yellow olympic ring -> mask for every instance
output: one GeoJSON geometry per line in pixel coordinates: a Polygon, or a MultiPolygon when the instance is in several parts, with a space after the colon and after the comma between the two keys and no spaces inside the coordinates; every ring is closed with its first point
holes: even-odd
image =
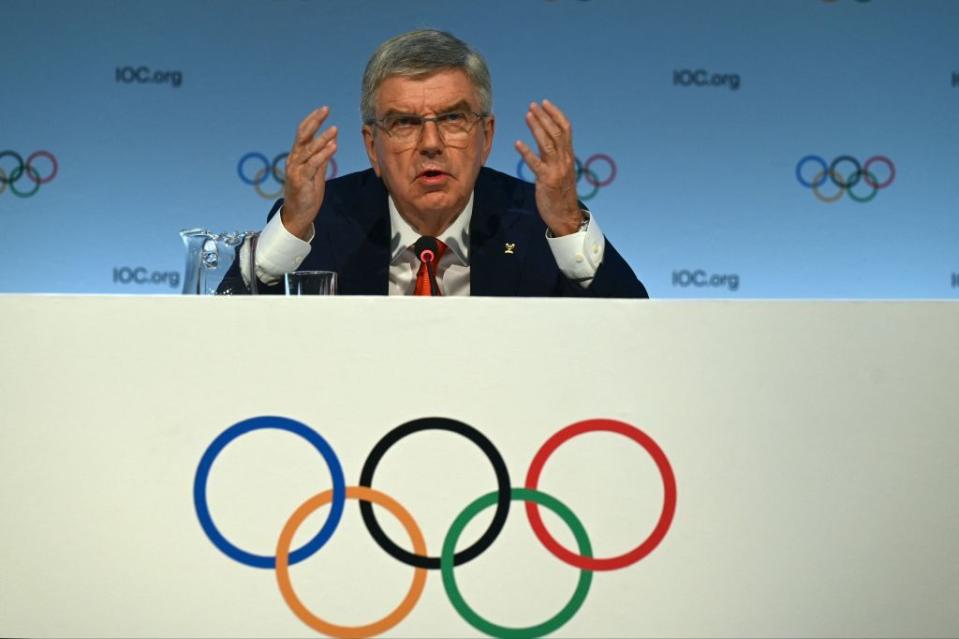
{"type": "MultiPolygon", "coordinates": [[[[824,182],[824,172],[820,171],[813,180],[811,188],[815,196],[821,201],[827,203],[833,203],[841,199],[844,193],[844,188],[841,186],[833,196],[826,196],[821,193],[817,184],[819,184],[821,180],[824,182]]],[[[841,183],[836,178],[836,172],[834,171],[830,174],[837,184],[841,183]]]]}
{"type": "MultiPolygon", "coordinates": [[[[316,631],[335,637],[347,637],[370,636],[382,634],[399,623],[412,611],[423,591],[427,575],[426,568],[415,568],[413,580],[409,591],[398,607],[378,621],[360,626],[343,626],[328,622],[314,615],[299,599],[293,590],[289,575],[289,553],[294,535],[303,521],[320,507],[331,502],[333,490],[326,490],[305,501],[293,514],[285,525],[278,540],[276,552],[276,576],[280,591],[288,606],[299,619],[316,631]]],[[[346,487],[346,498],[371,502],[385,507],[401,522],[411,539],[415,554],[426,556],[427,550],[423,534],[409,512],[392,498],[374,489],[361,486],[346,487]]]]}

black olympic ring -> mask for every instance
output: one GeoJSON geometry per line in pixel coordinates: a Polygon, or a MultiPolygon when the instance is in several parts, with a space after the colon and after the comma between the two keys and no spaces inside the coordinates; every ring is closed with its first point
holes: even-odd
{"type": "Polygon", "coordinates": [[[862,167],[859,161],[851,155],[842,155],[835,158],[829,166],[828,175],[829,179],[837,186],[844,189],[853,187],[858,183],[862,176],[862,167]],[[836,171],[838,165],[845,160],[853,164],[855,169],[848,179],[841,179],[842,175],[836,171]]]}
{"type": "MultiPolygon", "coordinates": [[[[511,498],[511,486],[507,467],[503,458],[491,441],[477,429],[457,420],[441,417],[428,417],[413,420],[398,426],[382,437],[372,450],[363,465],[359,481],[360,486],[371,488],[375,469],[385,453],[400,440],[408,435],[426,430],[445,430],[462,436],[474,443],[483,451],[493,466],[498,486],[496,509],[489,527],[474,544],[454,555],[454,566],[458,566],[475,558],[490,547],[504,527],[508,515],[511,498]]],[[[381,548],[394,558],[410,566],[436,570],[440,569],[440,557],[423,556],[408,552],[393,542],[378,524],[371,502],[361,500],[359,504],[363,520],[369,532],[381,548]]]]}
{"type": "Polygon", "coordinates": [[[18,152],[10,150],[0,151],[0,158],[13,157],[17,164],[9,176],[0,168],[0,194],[9,186],[12,193],[22,198],[30,197],[37,193],[41,185],[52,181],[58,173],[58,163],[55,156],[48,151],[42,150],[31,153],[25,161],[18,152]],[[45,157],[51,162],[52,168],[49,175],[41,177],[39,172],[33,164],[34,160],[39,157],[45,157]],[[34,187],[28,191],[19,191],[15,185],[24,175],[30,181],[34,183],[34,187]]]}

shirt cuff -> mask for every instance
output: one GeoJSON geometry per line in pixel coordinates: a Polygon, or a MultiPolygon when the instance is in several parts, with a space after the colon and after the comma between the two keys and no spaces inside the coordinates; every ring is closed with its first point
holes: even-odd
{"type": "Polygon", "coordinates": [[[603,259],[605,248],[605,239],[596,219],[590,211],[584,211],[589,218],[585,229],[562,237],[553,237],[547,232],[547,241],[559,268],[565,277],[578,283],[584,288],[589,287],[603,259]]]}
{"type": "MultiPolygon", "coordinates": [[[[311,251],[311,240],[315,237],[315,229],[311,226],[309,238],[306,242],[287,231],[281,220],[282,207],[265,226],[258,239],[255,256],[255,269],[258,280],[268,285],[278,282],[285,273],[295,271],[311,251]]],[[[248,257],[242,253],[249,250],[245,244],[241,249],[241,268],[244,280],[249,285],[250,275],[244,266],[249,264],[248,257]]]]}

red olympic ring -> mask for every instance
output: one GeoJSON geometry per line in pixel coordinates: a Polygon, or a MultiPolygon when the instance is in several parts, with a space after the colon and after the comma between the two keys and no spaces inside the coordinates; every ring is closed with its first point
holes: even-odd
{"type": "Polygon", "coordinates": [[[875,189],[882,189],[888,186],[895,179],[896,173],[895,166],[889,158],[885,156],[877,155],[868,159],[863,166],[862,170],[863,174],[863,178],[867,184],[875,189]],[[886,164],[889,170],[889,174],[886,180],[881,183],[877,183],[874,176],[870,175],[869,168],[874,162],[880,162],[886,164]]]}
{"type": "Polygon", "coordinates": [[[635,548],[619,556],[603,558],[588,558],[568,550],[553,538],[546,528],[540,515],[538,504],[526,501],[525,509],[532,528],[537,537],[556,557],[577,568],[598,571],[616,570],[636,563],[655,549],[667,534],[675,513],[677,498],[676,480],[667,457],[655,441],[639,429],[620,421],[608,419],[591,419],[575,423],[559,431],[546,441],[534,457],[528,472],[525,485],[527,489],[536,490],[543,467],[550,456],[559,446],[572,438],[589,432],[606,431],[617,433],[636,441],[650,454],[657,466],[662,478],[664,490],[664,500],[660,518],[650,535],[635,548]]]}
{"type": "Polygon", "coordinates": [[[596,153],[588,158],[583,167],[583,175],[588,182],[595,187],[604,187],[610,184],[615,179],[617,172],[617,167],[611,156],[603,153],[596,153]],[[590,165],[597,160],[604,160],[610,165],[610,174],[605,180],[598,180],[595,172],[590,170],[590,165]]]}
{"type": "Polygon", "coordinates": [[[35,158],[40,157],[45,157],[52,163],[52,172],[46,178],[34,178],[29,175],[29,172],[27,172],[30,179],[38,184],[44,184],[53,180],[56,176],[58,172],[58,162],[53,154],[45,150],[40,150],[29,155],[25,163],[27,167],[32,168],[32,163],[35,158]]]}

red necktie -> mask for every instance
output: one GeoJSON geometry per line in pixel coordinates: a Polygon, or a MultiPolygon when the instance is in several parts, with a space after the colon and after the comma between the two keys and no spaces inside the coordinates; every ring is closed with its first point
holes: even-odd
{"type": "MultiPolygon", "coordinates": [[[[427,262],[431,262],[433,271],[435,276],[438,263],[446,251],[447,247],[443,242],[436,240],[437,249],[434,256],[432,250],[421,251],[417,256],[420,260],[420,266],[417,273],[415,286],[414,295],[419,296],[432,296],[428,266],[427,268],[427,262]]],[[[438,289],[435,295],[441,295],[438,289]]]]}

